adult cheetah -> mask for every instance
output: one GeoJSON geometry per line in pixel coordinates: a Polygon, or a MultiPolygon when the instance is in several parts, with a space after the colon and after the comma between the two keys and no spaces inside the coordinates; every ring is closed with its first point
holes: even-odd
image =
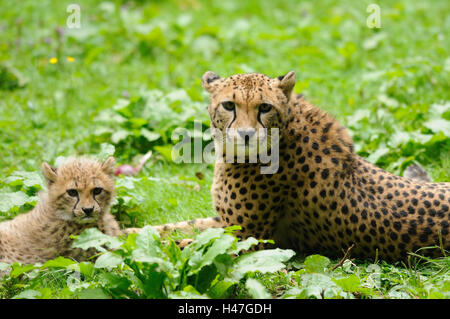
{"type": "Polygon", "coordinates": [[[202,77],[202,85],[210,94],[210,104],[208,110],[211,117],[211,126],[220,130],[225,134],[217,139],[226,139],[226,129],[236,129],[235,138],[248,148],[249,136],[258,135],[258,128],[279,128],[279,155],[278,170],[272,174],[261,174],[262,163],[238,163],[216,162],[212,190],[213,204],[220,217],[159,226],[167,231],[193,225],[202,228],[235,225],[243,226],[237,235],[244,238],[251,236],[266,239],[273,239],[277,246],[307,253],[319,253],[335,256],[353,244],[352,256],[363,258],[373,258],[377,255],[384,260],[398,260],[422,247],[440,246],[421,252],[435,256],[450,248],[449,224],[450,220],[450,183],[427,183],[394,175],[377,167],[354,153],[353,142],[346,129],[328,114],[308,102],[303,96],[292,93],[297,78],[293,71],[283,76],[271,78],[262,74],[237,74],[224,79],[209,70],[202,77]]]}

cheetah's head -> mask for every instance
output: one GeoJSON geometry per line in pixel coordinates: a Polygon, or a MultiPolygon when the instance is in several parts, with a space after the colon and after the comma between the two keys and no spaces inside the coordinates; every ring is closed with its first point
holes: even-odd
{"type": "Polygon", "coordinates": [[[112,156],[103,163],[86,158],[72,158],[68,160],[59,167],[55,168],[44,162],[41,166],[42,173],[46,180],[48,188],[47,199],[52,211],[56,212],[57,217],[67,221],[74,221],[81,224],[86,224],[95,223],[109,208],[114,195],[115,188],[114,181],[115,161],[112,156]]]}
{"type": "Polygon", "coordinates": [[[296,81],[296,73],[292,71],[283,76],[272,78],[262,74],[240,74],[231,76],[227,78],[222,78],[213,72],[209,71],[202,76],[202,85],[210,94],[210,104],[208,109],[211,119],[211,124],[216,142],[220,139],[224,155],[231,150],[235,155],[241,148],[247,158],[252,151],[259,155],[273,146],[275,141],[273,131],[280,137],[287,118],[287,105],[290,99],[292,91],[296,81]],[[228,148],[228,144],[233,144],[234,147],[228,148]]]}

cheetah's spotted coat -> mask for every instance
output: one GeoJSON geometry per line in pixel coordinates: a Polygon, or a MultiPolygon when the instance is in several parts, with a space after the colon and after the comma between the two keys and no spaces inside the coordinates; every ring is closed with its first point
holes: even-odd
{"type": "MultiPolygon", "coordinates": [[[[279,170],[274,174],[268,175],[260,174],[260,163],[216,163],[212,192],[214,207],[221,217],[164,226],[166,230],[198,224],[201,228],[240,225],[239,236],[273,239],[278,246],[308,253],[339,254],[354,243],[352,255],[364,258],[374,258],[378,249],[378,256],[388,260],[397,260],[422,247],[436,245],[450,249],[449,225],[450,219],[450,183],[426,183],[394,175],[377,167],[354,153],[352,140],[344,127],[329,115],[292,92],[295,82],[295,73],[291,72],[284,76],[273,79],[261,74],[241,74],[222,79],[211,71],[203,75],[203,85],[212,97],[209,109],[212,128],[241,128],[280,127],[279,170]],[[261,113],[261,104],[271,104],[270,112],[261,113]]],[[[440,249],[426,251],[432,255],[441,254],[440,249]]]]}

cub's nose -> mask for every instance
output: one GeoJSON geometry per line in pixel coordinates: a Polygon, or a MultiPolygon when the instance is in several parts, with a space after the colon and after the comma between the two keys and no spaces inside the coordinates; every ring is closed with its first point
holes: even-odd
{"type": "Polygon", "coordinates": [[[247,136],[248,140],[250,138],[256,133],[256,129],[252,128],[248,129],[242,129],[238,128],[237,131],[240,136],[245,139],[247,136]]]}
{"type": "Polygon", "coordinates": [[[82,211],[87,215],[85,216],[90,216],[93,212],[94,208],[92,207],[90,208],[82,208],[82,211]]]}

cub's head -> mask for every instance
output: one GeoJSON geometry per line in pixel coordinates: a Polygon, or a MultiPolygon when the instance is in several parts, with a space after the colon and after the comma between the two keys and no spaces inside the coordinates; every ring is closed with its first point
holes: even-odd
{"type": "Polygon", "coordinates": [[[226,147],[226,143],[234,142],[234,149],[243,148],[247,157],[252,150],[258,154],[274,145],[272,129],[277,129],[280,137],[287,119],[287,105],[290,99],[292,91],[296,81],[296,76],[294,70],[283,76],[272,78],[262,74],[240,74],[231,76],[227,78],[222,78],[213,72],[209,71],[202,76],[202,85],[210,94],[210,104],[208,109],[211,119],[211,126],[216,132],[214,136],[216,140],[221,139],[223,143],[223,154],[231,149],[226,147]]]}
{"type": "Polygon", "coordinates": [[[77,222],[82,224],[95,223],[109,208],[115,192],[114,181],[115,161],[112,156],[103,163],[87,158],[72,158],[67,161],[58,168],[54,168],[44,162],[41,166],[42,173],[47,182],[48,190],[48,201],[58,217],[64,220],[77,222]]]}

